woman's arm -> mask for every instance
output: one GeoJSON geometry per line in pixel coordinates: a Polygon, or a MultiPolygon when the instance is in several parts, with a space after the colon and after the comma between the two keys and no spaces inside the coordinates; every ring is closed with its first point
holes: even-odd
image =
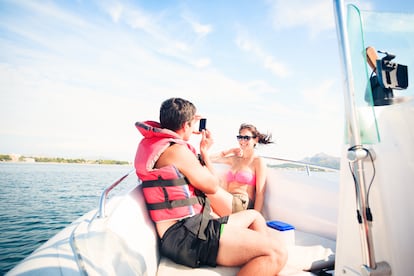
{"type": "Polygon", "coordinates": [[[263,159],[259,157],[258,157],[255,165],[256,181],[256,189],[255,198],[254,209],[260,212],[262,211],[264,203],[264,196],[266,184],[267,168],[265,163],[263,159]]]}
{"type": "Polygon", "coordinates": [[[220,152],[216,153],[213,154],[209,156],[211,161],[214,163],[223,163],[231,165],[231,157],[236,156],[242,156],[243,152],[242,149],[238,148],[229,148],[231,149],[224,150],[220,152]]]}

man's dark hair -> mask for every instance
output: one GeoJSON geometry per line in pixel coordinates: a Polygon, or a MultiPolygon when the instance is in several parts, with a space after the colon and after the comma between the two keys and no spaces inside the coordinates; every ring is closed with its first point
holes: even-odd
{"type": "Polygon", "coordinates": [[[185,122],[191,122],[194,117],[196,113],[196,108],[194,104],[184,99],[180,98],[171,98],[164,101],[161,106],[160,111],[160,123],[162,128],[166,128],[175,131],[181,128],[185,122]]]}

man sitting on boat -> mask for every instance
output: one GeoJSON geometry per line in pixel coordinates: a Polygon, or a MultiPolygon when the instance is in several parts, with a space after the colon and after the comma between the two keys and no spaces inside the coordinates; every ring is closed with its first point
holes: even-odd
{"type": "MultiPolygon", "coordinates": [[[[195,130],[194,127],[200,118],[196,113],[196,107],[189,101],[179,98],[170,98],[162,103],[160,111],[160,123],[149,121],[135,124],[144,137],[139,144],[135,160],[135,166],[138,177],[143,181],[142,186],[143,193],[151,218],[155,223],[156,228],[160,241],[160,250],[161,254],[180,264],[192,267],[221,265],[226,266],[242,266],[238,275],[276,275],[284,266],[287,260],[287,253],[283,245],[268,235],[266,222],[260,213],[254,210],[246,210],[227,216],[213,217],[206,194],[215,194],[222,190],[219,178],[213,173],[210,161],[206,158],[207,163],[202,165],[197,157],[195,149],[187,142],[195,130]]],[[[203,130],[200,145],[200,152],[202,157],[207,157],[208,151],[212,144],[211,133],[207,130],[203,130]]],[[[214,210],[220,210],[213,205],[214,210]]]]}

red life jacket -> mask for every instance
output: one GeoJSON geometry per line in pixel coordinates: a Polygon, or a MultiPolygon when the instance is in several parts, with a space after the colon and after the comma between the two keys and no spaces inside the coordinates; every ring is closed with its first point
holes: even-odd
{"type": "Polygon", "coordinates": [[[165,129],[161,129],[159,123],[149,121],[142,123],[137,121],[136,126],[144,137],[141,141],[138,147],[135,159],[135,167],[138,178],[142,180],[142,189],[143,193],[151,219],[156,222],[171,220],[177,220],[193,216],[202,212],[204,201],[204,195],[189,184],[187,180],[178,170],[175,166],[171,165],[159,168],[154,168],[155,164],[160,156],[167,148],[173,144],[180,144],[187,145],[189,149],[195,153],[195,149],[189,144],[177,136],[175,132],[165,129]]]}

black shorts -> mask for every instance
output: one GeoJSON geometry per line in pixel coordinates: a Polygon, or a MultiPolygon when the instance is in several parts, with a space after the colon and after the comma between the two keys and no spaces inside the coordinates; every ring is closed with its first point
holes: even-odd
{"type": "Polygon", "coordinates": [[[215,267],[218,252],[221,226],[222,224],[226,224],[228,220],[228,216],[216,219],[210,218],[205,233],[207,240],[200,239],[197,235],[197,229],[189,229],[189,225],[198,225],[191,222],[195,221],[199,221],[201,214],[195,216],[182,220],[176,223],[167,230],[160,241],[160,251],[162,255],[167,257],[176,263],[195,268],[202,265],[206,265],[215,267]]]}

